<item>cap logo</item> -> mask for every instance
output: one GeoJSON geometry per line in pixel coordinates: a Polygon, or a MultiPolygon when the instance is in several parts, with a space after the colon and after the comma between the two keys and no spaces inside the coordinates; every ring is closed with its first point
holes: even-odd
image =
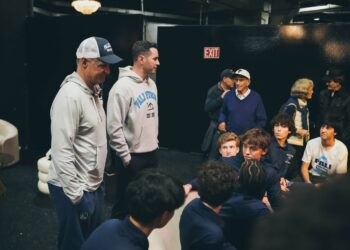
{"type": "Polygon", "coordinates": [[[112,48],[110,44],[111,43],[108,43],[104,45],[104,49],[108,52],[112,52],[112,48]]]}

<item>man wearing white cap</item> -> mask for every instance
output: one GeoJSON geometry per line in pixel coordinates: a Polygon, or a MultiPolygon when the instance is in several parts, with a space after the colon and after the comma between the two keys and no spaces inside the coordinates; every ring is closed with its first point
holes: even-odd
{"type": "Polygon", "coordinates": [[[243,134],[248,130],[254,128],[262,128],[265,126],[267,117],[265,109],[261,98],[259,94],[249,88],[251,80],[250,74],[247,70],[243,69],[239,69],[234,73],[235,79],[235,88],[225,95],[224,100],[219,119],[219,124],[218,129],[223,132],[233,132],[239,135],[243,134]]]}
{"type": "Polygon", "coordinates": [[[79,249],[87,237],[102,221],[104,198],[103,177],[107,152],[106,125],[105,113],[102,107],[102,102],[99,96],[99,84],[103,83],[110,72],[109,64],[119,63],[122,59],[115,55],[110,44],[105,38],[91,37],[82,41],[76,52],[77,62],[77,70],[66,77],[62,83],[51,107],[51,130],[52,140],[51,144],[52,160],[49,171],[48,180],[51,197],[58,217],[59,225],[58,249],[71,250],[79,249]]]}

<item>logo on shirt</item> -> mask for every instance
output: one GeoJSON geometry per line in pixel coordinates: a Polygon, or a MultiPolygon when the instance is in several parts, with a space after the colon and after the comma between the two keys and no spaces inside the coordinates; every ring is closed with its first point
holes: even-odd
{"type": "MultiPolygon", "coordinates": [[[[135,99],[135,100],[133,104],[138,108],[140,108],[145,101],[149,99],[152,99],[156,101],[157,99],[157,98],[156,94],[150,91],[146,91],[142,93],[135,99]]],[[[147,105],[147,109],[149,108],[147,105]]]]}
{"type": "Polygon", "coordinates": [[[327,163],[329,162],[328,161],[327,159],[324,155],[319,158],[320,159],[316,158],[315,161],[315,165],[314,169],[316,173],[317,173],[321,176],[327,177],[328,173],[329,168],[330,169],[332,165],[327,163]]]}
{"type": "Polygon", "coordinates": [[[294,157],[294,155],[292,154],[287,153],[286,156],[285,164],[286,163],[287,164],[291,164],[292,160],[294,157]]]}

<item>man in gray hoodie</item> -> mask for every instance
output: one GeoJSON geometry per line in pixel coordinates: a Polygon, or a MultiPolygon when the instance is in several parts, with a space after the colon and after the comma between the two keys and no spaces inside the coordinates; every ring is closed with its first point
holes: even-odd
{"type": "Polygon", "coordinates": [[[82,41],[76,53],[77,61],[77,70],[66,77],[61,86],[53,102],[51,109],[51,133],[52,137],[51,148],[52,161],[49,169],[48,180],[51,197],[58,217],[59,225],[58,249],[71,250],[80,249],[85,240],[89,235],[102,221],[102,216],[104,200],[104,189],[102,183],[107,152],[106,123],[105,113],[102,107],[102,102],[99,97],[99,85],[105,81],[106,75],[110,73],[109,64],[119,63],[122,59],[115,55],[110,44],[105,38],[91,37],[82,41]]]}
{"type": "Polygon", "coordinates": [[[112,156],[116,159],[115,162],[117,171],[116,176],[116,192],[115,203],[112,210],[112,218],[123,219],[128,213],[126,204],[125,193],[127,185],[138,172],[146,168],[157,167],[158,162],[157,158],[158,142],[158,107],[157,88],[154,82],[148,75],[155,73],[159,64],[159,57],[156,45],[147,41],[136,41],[132,48],[133,66],[129,66],[119,69],[119,78],[110,91],[107,106],[107,130],[110,140],[110,145],[113,150],[112,156]]]}

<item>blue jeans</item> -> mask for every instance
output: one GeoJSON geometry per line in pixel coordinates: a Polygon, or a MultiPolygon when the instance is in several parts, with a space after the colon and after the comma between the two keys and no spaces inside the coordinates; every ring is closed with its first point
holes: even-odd
{"type": "Polygon", "coordinates": [[[75,250],[80,249],[82,245],[93,230],[102,222],[103,218],[104,196],[104,188],[103,183],[95,192],[85,192],[79,204],[73,204],[69,198],[64,193],[62,188],[51,184],[48,184],[51,197],[58,219],[59,224],[58,245],[58,250],[75,250]]]}

